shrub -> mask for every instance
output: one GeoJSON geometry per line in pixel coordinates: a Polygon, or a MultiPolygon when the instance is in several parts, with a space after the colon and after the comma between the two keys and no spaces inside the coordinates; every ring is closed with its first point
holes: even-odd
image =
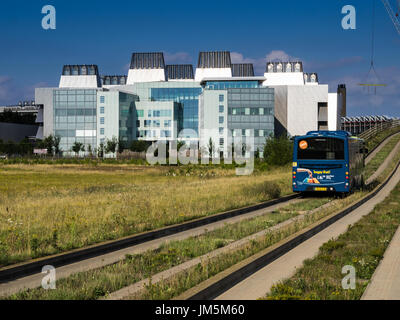
{"type": "Polygon", "coordinates": [[[285,165],[291,162],[292,160],[293,146],[293,142],[286,136],[281,136],[278,138],[272,137],[267,138],[266,143],[264,147],[264,158],[266,163],[270,165],[274,165],[281,166],[285,165]]]}

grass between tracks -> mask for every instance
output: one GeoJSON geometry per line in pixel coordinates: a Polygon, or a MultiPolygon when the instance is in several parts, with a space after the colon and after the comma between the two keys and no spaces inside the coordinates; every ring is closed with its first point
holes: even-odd
{"type": "Polygon", "coordinates": [[[361,298],[390,241],[394,235],[400,223],[400,183],[382,203],[378,204],[372,212],[353,225],[349,227],[348,231],[335,240],[331,240],[320,247],[318,256],[304,261],[304,266],[298,270],[294,276],[274,286],[265,299],[312,299],[335,300],[352,300],[361,298]],[[356,290],[346,290],[342,288],[342,280],[345,275],[340,272],[345,265],[354,266],[356,273],[356,290]]]}
{"type": "MultiPolygon", "coordinates": [[[[223,227],[198,236],[179,241],[173,241],[163,245],[158,250],[150,250],[140,254],[130,255],[124,260],[115,264],[86,272],[78,273],[57,282],[57,290],[44,290],[40,288],[21,292],[8,298],[15,299],[95,299],[134,283],[189,260],[225,246],[230,243],[275,225],[281,222],[316,208],[330,201],[330,198],[316,198],[311,201],[307,200],[288,205],[278,210],[267,213],[263,215],[232,224],[228,224],[223,227]]],[[[270,241],[274,241],[274,235],[270,241]]]]}
{"type": "Polygon", "coordinates": [[[389,130],[385,130],[381,132],[366,142],[366,147],[370,150],[371,150],[382,142],[386,138],[392,134],[399,132],[400,132],[400,127],[396,127],[389,130]]]}
{"type": "MultiPolygon", "coordinates": [[[[367,194],[367,190],[362,192],[357,192],[342,200],[338,200],[334,206],[318,211],[312,215],[301,221],[293,224],[283,229],[273,233],[260,241],[253,241],[245,248],[225,255],[206,263],[200,265],[176,277],[172,280],[163,282],[147,287],[145,291],[139,295],[131,297],[133,299],[170,299],[180,294],[199,283],[206,280],[224,270],[269,246],[319,220],[324,217],[345,207],[350,204],[355,202],[367,194]]],[[[400,159],[400,155],[398,153],[374,183],[371,183],[368,188],[370,190],[377,185],[378,181],[383,181],[395,167],[400,159]]],[[[380,160],[381,164],[385,158],[381,158],[380,160]]],[[[321,268],[321,273],[323,273],[324,268],[321,268]]]]}
{"type": "MultiPolygon", "coordinates": [[[[391,137],[387,144],[382,148],[366,166],[364,172],[364,176],[365,180],[369,178],[379,167],[385,160],[400,140],[400,135],[392,137],[391,137]]],[[[389,165],[388,170],[391,170],[389,165]]],[[[397,154],[395,157],[399,156],[397,154]]],[[[386,175],[381,175],[384,176],[386,175]]]]}
{"type": "Polygon", "coordinates": [[[234,168],[224,169],[206,166],[156,167],[112,164],[50,165],[0,164],[0,266],[66,251],[109,240],[116,239],[165,226],[175,224],[224,211],[257,203],[291,193],[291,184],[290,167],[286,166],[263,171],[257,170],[250,176],[236,176],[234,168]]]}

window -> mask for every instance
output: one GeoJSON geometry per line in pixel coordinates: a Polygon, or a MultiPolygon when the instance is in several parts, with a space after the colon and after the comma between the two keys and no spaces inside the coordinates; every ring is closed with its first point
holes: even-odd
{"type": "Polygon", "coordinates": [[[345,152],[344,147],[344,140],[335,138],[309,138],[299,141],[298,151],[297,158],[302,160],[305,159],[309,159],[316,160],[314,159],[323,160],[344,160],[344,156],[345,152]],[[306,147],[300,147],[300,145],[304,145],[306,147]]]}
{"type": "Polygon", "coordinates": [[[159,113],[160,111],[160,116],[163,117],[171,117],[172,115],[172,114],[171,110],[160,110],[159,113]]]}
{"type": "Polygon", "coordinates": [[[224,123],[224,118],[225,117],[221,116],[219,118],[219,123],[222,124],[224,123]]]}
{"type": "Polygon", "coordinates": [[[253,115],[258,115],[258,110],[259,112],[258,108],[251,108],[250,110],[250,114],[253,115]]]}
{"type": "Polygon", "coordinates": [[[259,108],[259,115],[264,115],[264,108],[259,108]]]}
{"type": "Polygon", "coordinates": [[[224,138],[220,138],[219,141],[220,146],[223,146],[224,144],[224,138]]]}
{"type": "Polygon", "coordinates": [[[152,111],[150,110],[148,110],[148,117],[151,117],[152,115],[152,111]]]}
{"type": "Polygon", "coordinates": [[[156,127],[160,127],[160,120],[153,120],[153,126],[156,127]]]}
{"type": "Polygon", "coordinates": [[[106,139],[102,138],[100,139],[100,143],[104,144],[105,140],[106,139]]]}
{"type": "Polygon", "coordinates": [[[161,133],[161,137],[168,137],[166,138],[171,137],[171,131],[167,130],[162,130],[161,133]]]}
{"type": "Polygon", "coordinates": [[[150,127],[151,125],[151,120],[144,120],[144,127],[150,127]]]}
{"type": "Polygon", "coordinates": [[[224,95],[219,95],[219,102],[224,102],[224,95]]]}
{"type": "Polygon", "coordinates": [[[104,104],[105,102],[105,96],[100,96],[100,103],[104,104]]]}
{"type": "Polygon", "coordinates": [[[245,108],[245,115],[250,115],[250,108],[245,108]]]}
{"type": "Polygon", "coordinates": [[[225,106],[221,105],[219,107],[219,112],[222,113],[224,112],[224,107],[225,106]]]}
{"type": "Polygon", "coordinates": [[[224,128],[223,127],[219,127],[219,134],[222,135],[224,134],[224,128]]]}
{"type": "Polygon", "coordinates": [[[103,135],[105,134],[105,129],[104,128],[100,128],[100,134],[103,135]]]}
{"type": "Polygon", "coordinates": [[[137,117],[144,117],[144,110],[137,110],[136,113],[137,113],[137,117]]]}
{"type": "Polygon", "coordinates": [[[153,117],[160,117],[161,112],[159,111],[161,110],[154,110],[153,113],[153,117]]]}
{"type": "Polygon", "coordinates": [[[264,137],[264,130],[259,130],[259,135],[260,137],[264,137]]]}
{"type": "Polygon", "coordinates": [[[100,119],[100,124],[104,124],[105,123],[105,119],[106,118],[102,117],[100,119]]]}
{"type": "Polygon", "coordinates": [[[105,112],[105,108],[104,107],[100,107],[100,114],[104,114],[105,112]]]}
{"type": "Polygon", "coordinates": [[[168,127],[166,128],[171,127],[171,120],[164,120],[164,127],[168,127]]]}

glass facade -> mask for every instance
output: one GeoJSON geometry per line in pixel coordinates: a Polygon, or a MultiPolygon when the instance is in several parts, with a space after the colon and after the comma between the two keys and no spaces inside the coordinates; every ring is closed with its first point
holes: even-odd
{"type": "Polygon", "coordinates": [[[205,89],[214,90],[223,90],[231,88],[258,88],[259,86],[259,82],[257,81],[207,81],[205,85],[205,89]]]}
{"type": "Polygon", "coordinates": [[[228,89],[228,128],[236,131],[233,135],[241,134],[245,136],[250,134],[250,130],[254,130],[255,150],[263,150],[266,138],[270,135],[274,133],[274,89],[263,87],[258,88],[236,89],[228,89]]]}
{"type": "Polygon", "coordinates": [[[202,91],[202,87],[182,88],[175,88],[171,87],[169,88],[151,88],[150,98],[154,101],[174,101],[180,103],[182,107],[183,111],[183,121],[182,125],[183,129],[191,129],[198,133],[198,106],[199,96],[202,91]]]}
{"type": "Polygon", "coordinates": [[[131,142],[134,138],[136,129],[134,127],[135,122],[134,103],[137,99],[134,95],[124,93],[120,91],[119,96],[119,140],[126,142],[131,142]]]}
{"type": "Polygon", "coordinates": [[[60,149],[65,152],[70,152],[72,147],[75,142],[80,142],[84,144],[87,151],[89,144],[93,151],[96,146],[96,116],[97,94],[97,90],[90,89],[92,90],[53,90],[53,97],[54,115],[53,119],[54,129],[54,134],[60,137],[60,149]]]}

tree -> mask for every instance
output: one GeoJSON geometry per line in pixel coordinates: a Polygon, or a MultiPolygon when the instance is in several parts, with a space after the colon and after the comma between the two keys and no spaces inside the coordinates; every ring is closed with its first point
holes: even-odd
{"type": "Polygon", "coordinates": [[[92,147],[89,143],[87,150],[90,156],[94,155],[93,154],[92,149],[92,147]]]}
{"type": "Polygon", "coordinates": [[[115,153],[117,149],[118,145],[118,140],[114,135],[113,138],[111,140],[107,140],[106,142],[105,151],[107,153],[115,153]]]}
{"type": "Polygon", "coordinates": [[[100,144],[97,151],[97,155],[99,158],[103,158],[104,156],[104,143],[100,143],[100,144]]]}
{"type": "Polygon", "coordinates": [[[53,141],[54,151],[55,155],[59,155],[61,150],[60,149],[59,147],[61,138],[59,137],[61,136],[54,136],[53,141]]]}
{"type": "Polygon", "coordinates": [[[267,163],[271,165],[284,165],[291,162],[292,160],[293,146],[293,142],[286,136],[281,136],[278,138],[276,138],[271,135],[266,141],[264,148],[264,158],[267,163]]]}
{"type": "Polygon", "coordinates": [[[84,145],[83,144],[83,143],[75,141],[72,147],[72,151],[75,152],[76,155],[78,155],[80,151],[84,151],[85,149],[84,145]]]}
{"type": "Polygon", "coordinates": [[[216,149],[215,144],[212,139],[210,136],[210,138],[207,146],[208,150],[209,156],[210,157],[212,158],[214,154],[216,149]]]}
{"type": "Polygon", "coordinates": [[[178,141],[177,144],[177,149],[178,153],[179,151],[182,147],[186,145],[186,142],[184,141],[178,141]]]}
{"type": "Polygon", "coordinates": [[[146,141],[140,140],[134,140],[136,141],[132,141],[129,149],[134,152],[144,152],[148,149],[149,145],[146,141]]]}
{"type": "Polygon", "coordinates": [[[43,144],[44,146],[47,150],[47,154],[52,155],[53,155],[54,140],[54,136],[52,134],[48,136],[43,140],[43,144]]]}
{"type": "Polygon", "coordinates": [[[118,141],[118,147],[117,145],[118,151],[118,153],[122,153],[125,148],[126,150],[126,144],[124,140],[123,142],[120,138],[118,141]]]}

